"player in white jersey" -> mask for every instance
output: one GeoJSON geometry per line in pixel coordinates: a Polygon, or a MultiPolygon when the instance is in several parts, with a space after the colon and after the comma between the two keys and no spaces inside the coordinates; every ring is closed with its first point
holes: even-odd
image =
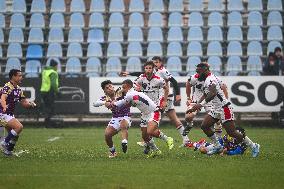
{"type": "Polygon", "coordinates": [[[198,103],[193,106],[188,112],[193,112],[199,110],[209,102],[211,101],[212,105],[212,109],[209,113],[205,115],[204,119],[201,125],[201,127],[204,132],[212,141],[214,145],[214,148],[206,154],[212,154],[220,152],[222,149],[222,147],[218,140],[217,136],[211,128],[219,119],[226,131],[229,136],[235,138],[237,144],[243,142],[250,147],[252,152],[252,156],[254,157],[258,156],[259,152],[260,145],[251,141],[248,137],[239,132],[235,129],[233,109],[232,110],[231,102],[226,98],[224,93],[221,88],[220,84],[218,81],[217,77],[210,72],[209,67],[207,63],[201,63],[197,65],[196,72],[199,74],[200,80],[204,80],[203,90],[204,94],[204,101],[202,97],[198,103]]]}
{"type": "Polygon", "coordinates": [[[142,133],[142,137],[145,142],[148,145],[145,147],[149,147],[153,150],[149,157],[154,156],[161,154],[161,151],[155,146],[154,142],[151,137],[154,137],[159,138],[165,141],[170,149],[174,148],[173,147],[173,138],[169,137],[162,133],[158,127],[161,116],[161,113],[159,108],[158,107],[148,96],[141,92],[135,91],[133,88],[133,82],[128,79],[123,81],[122,86],[123,92],[126,93],[124,99],[114,102],[112,102],[112,105],[119,107],[120,107],[127,104],[131,106],[136,107],[141,111],[141,125],[140,123],[142,133]]]}
{"type": "MultiPolygon", "coordinates": [[[[113,142],[112,137],[118,133],[120,130],[121,132],[122,140],[121,142],[122,150],[125,154],[127,150],[128,136],[128,128],[131,126],[130,107],[126,106],[122,106],[121,108],[116,108],[114,107],[111,109],[112,113],[112,117],[105,130],[105,141],[109,148],[109,158],[113,158],[117,156],[116,150],[114,145],[113,142]]],[[[97,107],[105,105],[106,107],[110,107],[111,101],[116,100],[120,100],[124,98],[124,96],[121,90],[122,89],[117,89],[116,91],[110,80],[106,80],[101,83],[101,87],[103,90],[105,94],[105,96],[103,96],[94,103],[93,106],[97,107]]]]}

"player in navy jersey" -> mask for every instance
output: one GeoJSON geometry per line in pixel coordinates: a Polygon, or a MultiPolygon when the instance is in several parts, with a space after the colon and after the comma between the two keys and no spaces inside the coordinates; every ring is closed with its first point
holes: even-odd
{"type": "Polygon", "coordinates": [[[33,108],[37,105],[33,102],[28,101],[25,97],[22,90],[19,86],[23,78],[22,75],[21,71],[16,69],[12,69],[9,73],[9,77],[10,81],[6,83],[0,92],[1,99],[0,108],[0,126],[4,126],[6,129],[8,133],[4,140],[1,143],[1,147],[5,155],[12,155],[16,143],[19,137],[19,136],[23,129],[23,125],[14,117],[14,113],[15,107],[17,102],[20,102],[21,105],[26,108],[33,108]]]}

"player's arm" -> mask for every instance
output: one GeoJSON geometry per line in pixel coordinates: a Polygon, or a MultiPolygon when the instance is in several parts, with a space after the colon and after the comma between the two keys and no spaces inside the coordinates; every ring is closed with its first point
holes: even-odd
{"type": "Polygon", "coordinates": [[[8,95],[7,94],[3,94],[2,92],[1,99],[0,103],[1,101],[2,110],[5,114],[7,106],[6,102],[8,95]]]}
{"type": "Polygon", "coordinates": [[[186,90],[187,100],[186,105],[189,106],[191,102],[191,88],[192,86],[188,80],[186,83],[186,90]]]}
{"type": "Polygon", "coordinates": [[[223,91],[226,98],[227,100],[228,98],[228,92],[227,85],[223,83],[221,86],[222,91],[223,91]]]}
{"type": "Polygon", "coordinates": [[[36,104],[35,103],[30,101],[25,98],[24,98],[20,100],[20,103],[23,107],[28,108],[35,108],[36,106],[36,104]]]}
{"type": "Polygon", "coordinates": [[[168,80],[170,81],[173,86],[174,91],[176,96],[176,101],[180,101],[181,100],[180,93],[180,89],[178,84],[176,80],[177,79],[175,79],[172,77],[171,76],[168,80]]]}
{"type": "Polygon", "coordinates": [[[168,82],[163,81],[162,83],[163,87],[162,87],[164,91],[163,101],[162,101],[160,105],[162,107],[160,107],[164,112],[165,107],[166,109],[168,94],[169,96],[169,86],[168,82]]]}
{"type": "Polygon", "coordinates": [[[100,99],[97,100],[97,101],[93,103],[94,108],[95,107],[99,107],[105,105],[105,102],[107,101],[100,99]]]}
{"type": "Polygon", "coordinates": [[[134,76],[138,77],[142,74],[144,73],[142,72],[129,72],[123,71],[125,72],[121,72],[120,75],[120,76],[124,76],[124,77],[129,75],[130,76],[134,76]]]}

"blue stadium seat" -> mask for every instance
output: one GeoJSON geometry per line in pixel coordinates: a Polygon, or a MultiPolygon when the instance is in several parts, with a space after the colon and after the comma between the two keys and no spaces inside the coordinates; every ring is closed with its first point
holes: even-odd
{"type": "Polygon", "coordinates": [[[110,43],[109,44],[107,50],[107,56],[110,57],[121,57],[123,55],[122,51],[122,47],[120,43],[118,42],[112,42],[110,43]]]}
{"type": "Polygon", "coordinates": [[[261,76],[261,75],[260,71],[249,71],[247,76],[261,76]]]}
{"type": "Polygon", "coordinates": [[[238,41],[233,41],[229,42],[227,49],[227,56],[241,56],[243,55],[242,51],[242,47],[240,42],[238,41]]]}
{"type": "Polygon", "coordinates": [[[87,57],[102,57],[103,55],[103,53],[102,49],[101,44],[94,42],[90,43],[89,43],[87,51],[87,57]]]}
{"type": "Polygon", "coordinates": [[[142,47],[140,43],[141,42],[129,42],[127,49],[127,56],[130,57],[141,57],[143,54],[142,47]]]}
{"type": "Polygon", "coordinates": [[[268,28],[267,39],[269,41],[283,41],[283,32],[280,27],[281,26],[271,26],[268,28]]]}
{"type": "Polygon", "coordinates": [[[21,70],[21,64],[19,59],[17,58],[8,58],[5,68],[5,73],[7,74],[9,73],[11,69],[16,69],[21,70]]]}
{"type": "Polygon", "coordinates": [[[11,16],[10,25],[11,28],[15,27],[18,28],[24,28],[26,26],[25,19],[24,15],[20,13],[16,13],[11,16]]]}
{"type": "Polygon", "coordinates": [[[47,50],[47,52],[46,56],[49,57],[63,57],[61,44],[59,43],[49,43],[47,50]]]}
{"type": "Polygon", "coordinates": [[[83,28],[85,26],[83,14],[81,13],[74,13],[72,14],[71,15],[69,25],[69,27],[78,27],[83,28]]]}
{"type": "Polygon", "coordinates": [[[187,19],[189,19],[188,24],[190,26],[200,26],[200,27],[204,25],[203,20],[201,13],[197,12],[191,12],[193,13],[189,14],[189,18],[187,19]]]}
{"type": "Polygon", "coordinates": [[[212,41],[210,42],[209,42],[207,50],[207,56],[222,56],[222,47],[219,41],[212,41]]]}
{"type": "Polygon", "coordinates": [[[0,13],[0,28],[5,28],[5,16],[4,15],[0,13]]]}
{"type": "Polygon", "coordinates": [[[188,58],[187,63],[187,67],[186,69],[188,73],[187,75],[194,75],[192,74],[196,73],[196,65],[200,63],[201,63],[200,57],[196,56],[192,56],[188,58]]]}
{"type": "Polygon", "coordinates": [[[140,72],[142,71],[142,67],[141,60],[137,57],[132,57],[128,58],[126,66],[126,71],[129,72],[140,72]]]}
{"type": "Polygon", "coordinates": [[[269,52],[274,52],[274,51],[276,47],[280,47],[282,50],[282,46],[280,42],[278,41],[271,41],[268,43],[267,54],[268,56],[269,52]]]}
{"type": "Polygon", "coordinates": [[[25,0],[14,0],[12,6],[12,11],[10,12],[17,13],[26,13],[26,4],[25,0]]]}
{"type": "Polygon", "coordinates": [[[125,8],[123,0],[112,0],[110,3],[109,11],[112,12],[125,12],[125,8]]]}
{"type": "Polygon", "coordinates": [[[107,10],[105,8],[105,4],[104,0],[91,0],[90,7],[90,12],[98,12],[103,13],[107,10]]]}
{"type": "Polygon", "coordinates": [[[163,34],[161,28],[157,27],[151,27],[148,32],[148,41],[157,41],[162,42],[163,40],[163,34]]]}
{"type": "MultiPolygon", "coordinates": [[[[2,48],[0,44],[0,57],[3,57],[3,54],[2,54],[2,48]]],[[[0,66],[0,72],[1,72],[1,66],[0,66]]],[[[0,37],[1,37],[1,32],[0,32],[0,37]]],[[[0,43],[2,42],[0,41],[0,43]]],[[[0,40],[2,40],[0,39],[0,40]]],[[[0,30],[1,31],[1,30],[0,30]]]]}
{"type": "Polygon", "coordinates": [[[219,56],[210,56],[208,59],[208,64],[210,65],[210,69],[214,74],[218,76],[221,75],[221,71],[222,73],[221,68],[222,64],[221,60],[219,56]]]}
{"type": "Polygon", "coordinates": [[[183,36],[182,29],[179,27],[170,27],[169,32],[168,30],[168,34],[167,41],[171,42],[169,41],[183,41],[183,36]]]}
{"type": "Polygon", "coordinates": [[[261,60],[259,56],[249,56],[247,62],[247,71],[256,71],[261,72],[262,70],[262,64],[261,60]]]}
{"type": "Polygon", "coordinates": [[[176,27],[174,26],[182,27],[183,25],[183,19],[181,13],[177,12],[174,12],[170,14],[169,17],[168,26],[171,27],[176,27]]]}
{"type": "MultiPolygon", "coordinates": [[[[4,34],[2,29],[0,29],[0,43],[4,43],[4,34]]],[[[2,57],[2,53],[1,56],[0,57],[2,57]]]]}
{"type": "Polygon", "coordinates": [[[80,62],[79,58],[75,57],[72,57],[67,60],[66,67],[65,71],[67,75],[65,76],[68,77],[78,77],[79,73],[80,74],[82,70],[81,62],[80,62]]]}
{"type": "Polygon", "coordinates": [[[71,28],[69,31],[68,37],[68,41],[69,43],[76,42],[82,43],[84,41],[83,32],[81,28],[71,28]]]}
{"type": "Polygon", "coordinates": [[[144,12],[145,9],[143,0],[131,0],[129,6],[129,12],[144,12]]]}
{"type": "Polygon", "coordinates": [[[187,56],[201,56],[203,55],[202,46],[201,48],[201,43],[197,41],[193,41],[189,43],[187,49],[187,56]]]}
{"type": "Polygon", "coordinates": [[[41,64],[39,60],[29,60],[26,62],[25,69],[25,73],[26,73],[25,77],[28,78],[34,78],[39,77],[39,73],[41,73],[41,64]]]}
{"type": "Polygon", "coordinates": [[[7,9],[6,4],[6,0],[0,0],[0,13],[6,13],[7,9]]]}
{"type": "Polygon", "coordinates": [[[259,41],[252,41],[250,42],[249,43],[247,49],[247,55],[249,56],[253,55],[262,56],[263,53],[262,48],[262,47],[259,41]]]}
{"type": "Polygon", "coordinates": [[[160,43],[158,42],[149,42],[147,50],[147,56],[149,57],[158,56],[162,56],[163,54],[162,47],[160,43]]]}
{"type": "Polygon", "coordinates": [[[248,0],[248,11],[262,11],[263,9],[263,7],[262,0],[248,0]]]}
{"type": "Polygon", "coordinates": [[[48,58],[46,62],[46,66],[50,66],[50,62],[51,60],[55,60],[58,64],[57,65],[57,72],[60,73],[61,73],[62,69],[61,71],[61,63],[58,57],[51,57],[49,58],[48,58]]]}
{"type": "Polygon", "coordinates": [[[85,7],[84,1],[82,0],[73,0],[71,1],[70,12],[86,12],[85,7]]]}
{"type": "Polygon", "coordinates": [[[163,12],[164,10],[164,5],[163,0],[152,0],[150,1],[149,2],[149,12],[163,12]]]}
{"type": "Polygon", "coordinates": [[[223,41],[223,35],[221,27],[217,26],[213,26],[209,28],[208,32],[207,41],[223,41]]]}
{"type": "Polygon", "coordinates": [[[28,43],[43,43],[44,41],[43,33],[41,28],[31,28],[30,33],[29,31],[28,43]]]}
{"type": "Polygon", "coordinates": [[[8,41],[10,43],[23,43],[24,41],[24,37],[23,32],[21,28],[12,28],[10,31],[8,41]]]}
{"type": "Polygon", "coordinates": [[[111,42],[122,42],[123,40],[123,33],[121,28],[113,27],[114,28],[110,28],[108,35],[108,41],[111,42]]]}
{"type": "Polygon", "coordinates": [[[58,27],[62,28],[65,27],[65,23],[63,14],[61,13],[53,13],[50,18],[49,28],[50,27],[58,27]]]}
{"type": "Polygon", "coordinates": [[[269,12],[267,20],[267,25],[270,26],[276,25],[278,26],[282,26],[283,24],[283,20],[281,15],[279,11],[273,11],[269,12]]]}
{"type": "Polygon", "coordinates": [[[199,11],[199,12],[203,11],[203,1],[197,0],[189,0],[189,10],[194,11],[199,11]]]}
{"type": "Polygon", "coordinates": [[[144,27],[144,19],[142,14],[140,13],[134,12],[136,13],[132,13],[129,18],[128,26],[131,27],[144,27]]]}
{"type": "Polygon", "coordinates": [[[223,24],[223,20],[222,15],[218,12],[212,12],[209,14],[208,21],[208,26],[221,26],[222,28],[223,24]]]}
{"type": "Polygon", "coordinates": [[[93,28],[95,29],[90,29],[88,32],[88,37],[87,41],[88,43],[95,42],[103,43],[104,41],[104,34],[102,30],[101,29],[93,28]]]}
{"type": "Polygon", "coordinates": [[[231,56],[228,58],[227,65],[227,71],[226,75],[231,76],[237,76],[241,71],[242,73],[242,65],[241,60],[239,56],[231,56]]]}
{"type": "Polygon", "coordinates": [[[230,26],[228,31],[227,38],[228,41],[241,41],[243,40],[243,36],[242,31],[240,26],[230,26]]]}
{"type": "Polygon", "coordinates": [[[260,27],[261,26],[250,26],[248,30],[247,36],[247,40],[250,41],[254,41],[254,40],[258,41],[262,41],[263,40],[263,36],[262,31],[260,27]]]}
{"type": "Polygon", "coordinates": [[[142,42],[143,40],[143,33],[140,27],[132,27],[129,29],[128,36],[128,42],[137,41],[142,42]]]}
{"type": "Polygon", "coordinates": [[[60,43],[64,42],[64,38],[63,31],[61,28],[51,28],[49,32],[48,41],[49,42],[53,42],[60,43]]]}
{"type": "Polygon", "coordinates": [[[168,7],[169,12],[183,12],[184,8],[183,4],[183,0],[170,0],[169,5],[169,9],[168,7]]]}
{"type": "Polygon", "coordinates": [[[100,60],[97,58],[96,57],[92,57],[87,60],[86,67],[86,71],[87,75],[85,76],[90,77],[100,77],[101,71],[102,71],[101,64],[100,60]]]}
{"type": "Polygon", "coordinates": [[[274,10],[283,11],[283,7],[282,2],[284,1],[278,0],[268,0],[267,5],[267,10],[272,11],[270,10],[274,10]]]}
{"type": "Polygon", "coordinates": [[[83,55],[82,51],[82,47],[81,47],[80,43],[70,43],[67,50],[67,57],[82,57],[83,55]]]}
{"type": "Polygon", "coordinates": [[[46,11],[46,7],[45,0],[33,0],[32,4],[31,5],[31,11],[29,12],[34,13],[45,13],[46,11]]]}
{"type": "Polygon", "coordinates": [[[89,23],[89,27],[91,28],[93,27],[100,28],[104,28],[105,24],[104,23],[104,19],[102,14],[100,13],[92,13],[90,17],[89,23]]]}
{"type": "Polygon", "coordinates": [[[180,43],[178,42],[170,42],[167,47],[167,56],[181,56],[183,55],[182,51],[182,47],[180,43]]]}
{"type": "Polygon", "coordinates": [[[45,23],[43,15],[40,13],[36,13],[32,14],[30,21],[30,26],[28,27],[32,28],[36,28],[35,27],[39,28],[43,28],[45,27],[45,23]]]}
{"type": "Polygon", "coordinates": [[[224,11],[224,6],[222,2],[222,0],[210,0],[208,3],[208,11],[224,11]]]}
{"type": "Polygon", "coordinates": [[[262,26],[263,24],[262,16],[260,12],[256,11],[253,11],[249,13],[248,16],[247,25],[250,26],[256,26],[254,25],[258,26],[262,26]]]}
{"type": "Polygon", "coordinates": [[[109,18],[109,27],[124,27],[124,19],[122,13],[112,13],[109,18]]]}
{"type": "Polygon", "coordinates": [[[20,44],[18,43],[9,43],[7,51],[7,57],[10,58],[8,57],[13,57],[22,58],[23,56],[22,48],[20,44]]]}
{"type": "Polygon", "coordinates": [[[188,31],[187,41],[203,41],[203,35],[201,27],[190,27],[188,31]]]}
{"type": "Polygon", "coordinates": [[[243,22],[242,17],[240,12],[234,11],[228,14],[228,18],[227,25],[230,26],[242,26],[243,24],[243,22]]]}
{"type": "Polygon", "coordinates": [[[112,57],[108,59],[106,65],[106,71],[107,75],[105,76],[112,77],[118,77],[118,73],[120,73],[122,69],[121,62],[119,58],[115,57],[112,57]]]}
{"type": "Polygon", "coordinates": [[[242,0],[229,0],[228,3],[228,10],[231,11],[242,11],[244,10],[242,0]]]}
{"type": "Polygon", "coordinates": [[[169,58],[168,58],[167,62],[167,66],[166,66],[168,71],[174,76],[180,76],[180,74],[182,71],[182,65],[181,61],[179,57],[171,57],[169,58]]]}
{"type": "Polygon", "coordinates": [[[66,12],[65,0],[56,0],[51,2],[51,6],[50,13],[59,12],[66,12]]]}
{"type": "Polygon", "coordinates": [[[26,58],[29,59],[39,59],[43,57],[43,50],[41,45],[29,45],[27,49],[26,58]]]}
{"type": "Polygon", "coordinates": [[[161,13],[157,12],[154,12],[150,14],[148,22],[148,26],[151,27],[163,27],[164,25],[163,17],[161,13]]]}

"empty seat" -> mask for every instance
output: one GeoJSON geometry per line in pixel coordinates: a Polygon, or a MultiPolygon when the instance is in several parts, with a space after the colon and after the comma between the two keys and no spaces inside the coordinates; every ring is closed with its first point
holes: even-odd
{"type": "Polygon", "coordinates": [[[93,28],[95,29],[90,29],[88,32],[88,37],[87,41],[88,43],[95,42],[103,43],[104,41],[104,34],[102,30],[101,29],[93,28]]]}
{"type": "Polygon", "coordinates": [[[27,51],[26,58],[29,59],[39,59],[43,57],[43,50],[41,46],[42,45],[29,45],[27,49],[27,51]]]}
{"type": "Polygon", "coordinates": [[[108,41],[113,42],[118,42],[116,41],[121,42],[123,41],[123,33],[121,28],[110,28],[108,35],[108,41]]]}
{"type": "Polygon", "coordinates": [[[16,13],[12,15],[11,18],[10,23],[10,27],[14,27],[23,28],[26,26],[25,19],[24,15],[20,13],[16,13]]]}
{"type": "Polygon", "coordinates": [[[98,43],[92,42],[94,43],[90,43],[88,46],[87,53],[87,57],[102,57],[103,55],[102,48],[100,44],[98,43]]]}
{"type": "Polygon", "coordinates": [[[183,25],[183,19],[181,13],[175,12],[174,12],[170,14],[169,17],[168,25],[169,27],[176,26],[182,27],[183,25]]]}
{"type": "Polygon", "coordinates": [[[234,11],[228,14],[228,20],[227,25],[230,26],[242,26],[243,24],[242,16],[241,16],[240,12],[234,11]]]}
{"type": "Polygon", "coordinates": [[[164,10],[164,5],[163,0],[152,0],[150,1],[149,2],[149,12],[163,12],[164,10]]]}
{"type": "Polygon", "coordinates": [[[250,26],[248,30],[247,36],[247,40],[252,41],[254,40],[261,41],[263,40],[262,30],[261,30],[260,26],[250,26]]]}
{"type": "Polygon", "coordinates": [[[242,0],[229,0],[228,3],[228,10],[231,11],[243,11],[244,8],[243,7],[242,0]]]}
{"type": "Polygon", "coordinates": [[[261,76],[261,75],[260,71],[249,71],[247,76],[261,76]]]}
{"type": "Polygon", "coordinates": [[[105,24],[104,23],[104,19],[102,14],[100,13],[92,13],[90,17],[89,23],[89,27],[92,28],[92,27],[103,28],[105,24]]]}
{"type": "Polygon", "coordinates": [[[227,38],[228,41],[242,41],[243,39],[242,31],[240,26],[231,26],[228,31],[227,38]]]}
{"type": "Polygon", "coordinates": [[[129,12],[144,12],[144,1],[142,0],[131,0],[129,6],[129,12]]]}
{"type": "Polygon", "coordinates": [[[15,13],[19,12],[20,13],[26,13],[26,4],[25,0],[14,0],[12,6],[12,12],[15,13]]]}
{"type": "Polygon", "coordinates": [[[183,55],[182,51],[182,47],[180,43],[178,42],[170,42],[167,47],[167,56],[181,56],[183,55]]]}
{"type": "Polygon", "coordinates": [[[212,26],[214,27],[210,27],[208,31],[208,34],[207,39],[209,41],[223,41],[223,34],[221,28],[218,26],[212,26]]]}
{"type": "Polygon", "coordinates": [[[9,33],[9,37],[8,42],[11,43],[11,42],[22,43],[24,42],[24,37],[23,32],[21,28],[12,28],[9,33]]]}
{"type": "Polygon", "coordinates": [[[171,27],[168,32],[168,35],[167,40],[170,41],[183,41],[183,35],[182,31],[180,27],[171,27]]]}
{"type": "Polygon", "coordinates": [[[81,45],[78,43],[70,43],[67,50],[67,57],[81,57],[83,56],[82,49],[81,45]]]}
{"type": "Polygon", "coordinates": [[[203,35],[201,27],[190,27],[188,31],[188,33],[187,40],[190,41],[203,41],[203,35]]]}
{"type": "Polygon", "coordinates": [[[131,27],[144,27],[144,19],[141,13],[132,13],[129,18],[128,26],[131,27]]]}
{"type": "MultiPolygon", "coordinates": [[[[4,34],[2,29],[0,29],[0,43],[4,43],[4,34]]],[[[1,55],[0,57],[2,57],[2,52],[1,55]]]]}
{"type": "Polygon", "coordinates": [[[70,27],[81,27],[81,28],[85,26],[83,14],[81,13],[73,13],[70,18],[69,28],[70,27]]]}
{"type": "Polygon", "coordinates": [[[148,57],[157,56],[162,56],[163,54],[162,47],[160,43],[158,42],[150,42],[148,45],[147,51],[147,55],[148,57]]]}
{"type": "Polygon", "coordinates": [[[59,43],[49,43],[47,50],[47,52],[46,56],[49,57],[63,57],[61,44],[59,43]]]}
{"type": "Polygon", "coordinates": [[[199,12],[203,11],[203,1],[197,0],[189,0],[189,10],[194,11],[201,11],[199,12]]]}
{"type": "Polygon", "coordinates": [[[87,11],[85,9],[85,5],[83,0],[73,0],[71,1],[70,12],[83,12],[87,11]]]}
{"type": "Polygon", "coordinates": [[[187,69],[188,75],[193,75],[191,74],[195,73],[196,69],[196,64],[197,66],[200,62],[201,64],[201,61],[199,57],[197,56],[191,56],[193,57],[189,57],[187,61],[187,69]]]}
{"type": "Polygon", "coordinates": [[[249,56],[247,62],[247,71],[260,71],[258,72],[262,71],[262,65],[261,60],[259,56],[249,56]]]}
{"type": "Polygon", "coordinates": [[[218,12],[213,12],[209,14],[208,21],[208,26],[223,26],[223,20],[222,15],[218,12]]]}
{"type": "Polygon", "coordinates": [[[5,28],[5,16],[4,15],[0,13],[0,28],[5,28]]]}
{"type": "Polygon", "coordinates": [[[140,43],[141,42],[131,42],[128,44],[127,51],[127,56],[131,57],[135,56],[138,57],[143,55],[142,47],[140,43]]]}
{"type": "Polygon", "coordinates": [[[27,78],[32,78],[39,77],[39,73],[41,73],[41,64],[39,60],[29,60],[26,62],[25,71],[26,75],[24,76],[27,78]]]}
{"type": "Polygon", "coordinates": [[[270,27],[269,27],[267,35],[267,40],[270,41],[274,41],[272,40],[278,41],[282,41],[283,39],[283,35],[281,34],[283,34],[281,29],[280,26],[272,26],[270,27]]]}
{"type": "Polygon", "coordinates": [[[109,11],[112,12],[124,12],[125,10],[124,4],[123,0],[112,0],[110,3],[109,11]]]}
{"type": "MultiPolygon", "coordinates": [[[[107,74],[110,73],[116,73],[118,77],[118,73],[120,73],[122,69],[121,62],[119,58],[115,57],[112,57],[108,59],[106,65],[106,72],[107,74]]],[[[116,75],[106,75],[109,76],[114,76],[116,75]]]]}
{"type": "Polygon", "coordinates": [[[5,73],[7,74],[9,73],[11,69],[16,69],[21,70],[21,64],[19,59],[17,58],[8,58],[5,68],[5,73]]]}
{"type": "Polygon", "coordinates": [[[109,22],[109,27],[124,27],[124,19],[122,14],[120,13],[113,13],[110,15],[109,22]]]}
{"type": "Polygon", "coordinates": [[[270,52],[274,52],[274,51],[276,47],[280,47],[282,50],[282,46],[280,42],[278,41],[270,41],[268,45],[267,52],[267,56],[269,53],[270,52]]]}
{"type": "Polygon", "coordinates": [[[49,28],[50,27],[59,27],[63,28],[65,25],[64,17],[62,13],[53,13],[50,18],[49,28]]]}
{"type": "Polygon", "coordinates": [[[91,0],[90,7],[90,12],[100,12],[102,13],[106,11],[105,8],[105,4],[104,0],[91,0]]]}
{"type": "Polygon", "coordinates": [[[263,53],[261,43],[257,41],[253,41],[249,42],[247,49],[247,55],[249,56],[254,55],[261,56],[263,53]]]}
{"type": "Polygon", "coordinates": [[[248,0],[248,7],[247,7],[249,11],[262,11],[263,9],[263,7],[262,0],[248,0]]]}
{"type": "Polygon", "coordinates": [[[1,13],[5,13],[7,10],[6,4],[6,0],[0,0],[0,11],[1,13]]]}
{"type": "Polygon", "coordinates": [[[203,20],[201,13],[197,12],[191,12],[193,13],[189,14],[189,18],[187,19],[189,19],[188,24],[190,26],[202,26],[204,25],[203,20]]]}
{"type": "Polygon", "coordinates": [[[232,41],[230,42],[229,42],[227,50],[227,56],[236,56],[234,55],[238,56],[242,56],[243,55],[242,51],[242,47],[240,42],[238,41],[232,41]]]}
{"type": "Polygon", "coordinates": [[[7,51],[7,55],[8,59],[10,57],[15,57],[22,58],[23,56],[21,45],[18,43],[9,43],[7,51]]]}
{"type": "Polygon", "coordinates": [[[57,63],[57,72],[60,73],[61,73],[61,63],[58,57],[52,57],[48,58],[46,62],[46,66],[50,66],[50,62],[51,60],[55,60],[57,63]]]}
{"type": "Polygon", "coordinates": [[[197,41],[193,41],[189,43],[187,49],[187,56],[201,56],[203,55],[202,46],[201,48],[201,43],[197,41]]]}
{"type": "Polygon", "coordinates": [[[46,11],[46,7],[45,0],[34,0],[33,2],[32,0],[31,11],[32,13],[36,13],[34,12],[41,13],[45,13],[46,11]]]}
{"type": "Polygon", "coordinates": [[[51,13],[58,12],[66,12],[65,0],[56,0],[51,2],[51,7],[50,11],[51,13]]]}
{"type": "Polygon", "coordinates": [[[281,15],[279,11],[273,11],[269,12],[267,20],[267,25],[270,26],[275,25],[282,26],[283,20],[281,15]]]}
{"type": "Polygon", "coordinates": [[[280,0],[268,0],[267,6],[267,10],[270,10],[268,11],[273,10],[283,11],[282,5],[282,1],[280,0]]]}
{"type": "MultiPolygon", "coordinates": [[[[0,44],[0,57],[2,57],[3,56],[2,52],[2,48],[0,44]]],[[[0,67],[0,73],[1,71],[1,65],[0,67]]],[[[1,38],[1,34],[0,32],[0,36],[1,38]]],[[[1,30],[0,29],[0,31],[1,31],[1,30]]],[[[0,40],[0,42],[1,42],[1,41],[0,40]]]]}
{"type": "Polygon", "coordinates": [[[248,18],[247,22],[248,26],[255,26],[253,25],[261,26],[263,25],[262,16],[260,12],[256,11],[253,11],[248,14],[248,18]]]}
{"type": "Polygon", "coordinates": [[[64,38],[63,31],[61,28],[51,28],[49,32],[48,41],[49,42],[58,42],[56,43],[64,42],[64,38]]]}
{"type": "Polygon", "coordinates": [[[28,27],[34,27],[43,28],[45,27],[45,23],[43,15],[40,13],[35,13],[33,14],[32,15],[30,21],[30,26],[28,27]]]}
{"type": "Polygon", "coordinates": [[[210,42],[209,42],[207,50],[207,56],[222,56],[222,47],[220,43],[221,42],[216,41],[212,41],[210,42]]]}
{"type": "Polygon", "coordinates": [[[148,24],[149,27],[163,27],[164,25],[163,17],[161,13],[157,12],[154,12],[150,14],[148,24]]]}
{"type": "Polygon", "coordinates": [[[222,2],[222,0],[210,0],[208,3],[208,11],[222,11],[224,10],[224,6],[222,2]]]}
{"type": "Polygon", "coordinates": [[[101,73],[102,69],[101,66],[101,64],[100,60],[96,57],[92,57],[87,60],[86,67],[86,71],[87,75],[85,76],[90,77],[99,77],[101,73]]]}
{"type": "Polygon", "coordinates": [[[137,57],[130,57],[127,61],[126,67],[126,71],[129,72],[142,72],[142,65],[140,59],[137,57]]]}
{"type": "Polygon", "coordinates": [[[123,55],[122,52],[122,47],[120,43],[118,42],[112,42],[110,43],[109,44],[107,50],[107,56],[110,57],[121,57],[123,55]]]}
{"type": "Polygon", "coordinates": [[[149,29],[148,36],[148,41],[158,41],[162,42],[163,40],[163,34],[161,28],[157,27],[152,27],[149,29]]]}
{"type": "Polygon", "coordinates": [[[242,73],[242,65],[241,60],[239,56],[231,56],[228,58],[227,65],[227,74],[225,75],[232,76],[237,76],[241,71],[242,73]]]}
{"type": "Polygon", "coordinates": [[[69,31],[68,38],[68,42],[78,42],[82,43],[84,41],[83,32],[81,28],[71,28],[69,31]]]}
{"type": "Polygon", "coordinates": [[[28,42],[31,43],[43,43],[44,41],[43,33],[41,28],[31,28],[30,32],[29,33],[28,42]]]}
{"type": "Polygon", "coordinates": [[[128,36],[128,40],[129,42],[133,41],[137,41],[142,42],[143,40],[143,33],[140,27],[133,27],[129,29],[128,36]]]}
{"type": "Polygon", "coordinates": [[[181,71],[182,73],[182,65],[181,61],[179,57],[170,57],[167,61],[167,66],[166,66],[168,71],[174,76],[179,76],[180,74],[181,71]]]}
{"type": "Polygon", "coordinates": [[[79,75],[80,74],[82,70],[81,63],[79,59],[79,58],[76,57],[72,57],[68,59],[66,64],[66,68],[65,72],[67,73],[67,77],[75,77],[79,75]]]}
{"type": "Polygon", "coordinates": [[[216,75],[221,75],[221,68],[222,64],[221,60],[219,56],[212,56],[208,58],[208,63],[210,66],[210,70],[216,75]]]}
{"type": "Polygon", "coordinates": [[[170,0],[169,5],[168,11],[169,10],[171,12],[177,11],[178,12],[182,12],[184,9],[183,4],[183,0],[170,0]]]}

